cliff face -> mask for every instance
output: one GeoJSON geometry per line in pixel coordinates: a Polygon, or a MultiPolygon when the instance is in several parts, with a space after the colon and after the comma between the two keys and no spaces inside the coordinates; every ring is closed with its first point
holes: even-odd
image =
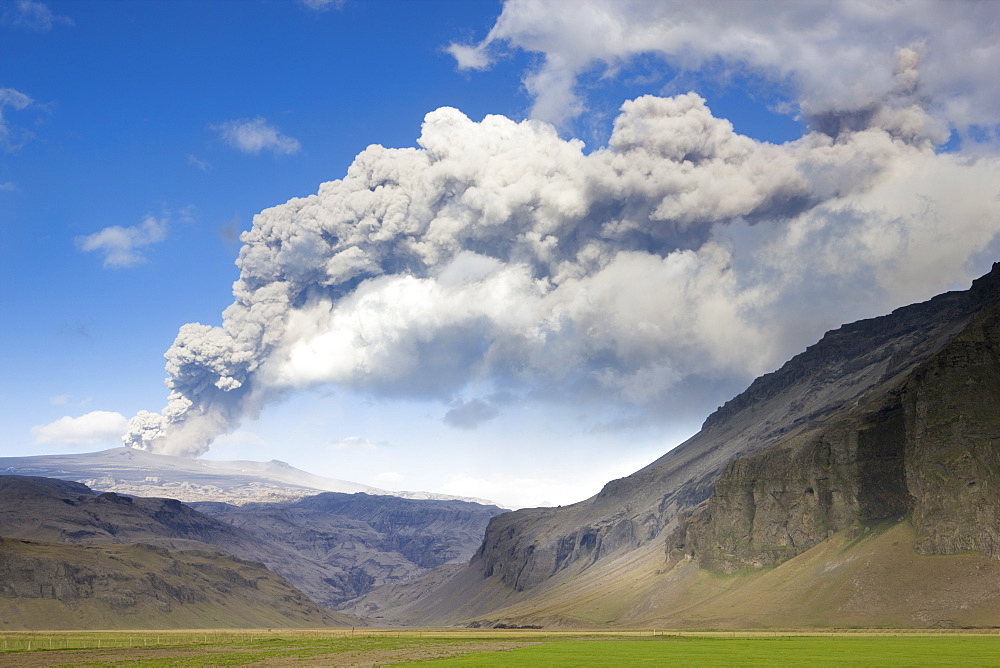
{"type": "MultiPolygon", "coordinates": [[[[973,419],[973,412],[953,424],[954,407],[921,408],[938,389],[921,389],[913,374],[932,358],[942,360],[962,355],[989,365],[996,347],[987,340],[991,325],[956,338],[997,301],[1000,294],[1000,264],[966,291],[943,294],[930,301],[898,309],[889,315],[853,323],[826,334],[823,339],[773,372],[755,380],[748,389],[708,417],[700,433],[633,475],[608,483],[598,496],[568,507],[520,510],[493,519],[471,566],[485,578],[496,577],[515,591],[527,591],[565,571],[586,568],[611,555],[637,548],[666,534],[674,545],[703,541],[719,554],[733,548],[735,556],[723,558],[718,567],[726,571],[748,564],[769,564],[795,553],[855,519],[871,520],[900,516],[913,510],[918,523],[932,522],[939,512],[929,500],[918,508],[908,498],[919,486],[908,471],[924,454],[907,455],[902,441],[910,442],[914,419],[947,421],[957,449],[968,449],[968,439],[956,437],[959,429],[986,444],[987,416],[973,419]],[[708,510],[690,511],[710,498],[708,510]]],[[[969,400],[981,401],[977,415],[987,413],[988,396],[968,386],[969,400]]],[[[966,382],[968,368],[955,361],[952,365],[953,385],[966,382]]],[[[936,443],[942,439],[944,426],[935,424],[931,428],[936,443]]],[[[922,485],[952,485],[928,478],[922,485]]],[[[936,466],[948,455],[935,451],[936,466]]],[[[702,548],[699,557],[713,563],[702,548]]],[[[967,486],[963,494],[980,493],[967,486]]]]}
{"type": "Polygon", "coordinates": [[[907,421],[906,481],[912,500],[909,511],[917,531],[917,550],[924,553],[944,554],[976,549],[1000,559],[1000,307],[993,307],[958,337],[947,349],[924,365],[906,385],[903,398],[907,421]]]}
{"type": "Polygon", "coordinates": [[[874,395],[819,427],[792,438],[779,440],[767,450],[729,462],[709,499],[681,516],[678,526],[665,537],[668,559],[672,564],[687,556],[709,570],[727,572],[782,563],[850,525],[910,517],[916,529],[916,551],[927,554],[952,554],[973,549],[1000,558],[1000,383],[1000,306],[994,303],[984,307],[963,331],[889,390],[874,395]]]}
{"type": "Polygon", "coordinates": [[[669,564],[689,556],[705,569],[726,572],[777,565],[804,551],[855,522],[867,523],[900,518],[908,512],[909,498],[905,477],[905,416],[901,406],[891,404],[857,419],[850,419],[794,437],[760,453],[733,460],[723,471],[710,498],[680,516],[677,527],[665,537],[669,564]]]}

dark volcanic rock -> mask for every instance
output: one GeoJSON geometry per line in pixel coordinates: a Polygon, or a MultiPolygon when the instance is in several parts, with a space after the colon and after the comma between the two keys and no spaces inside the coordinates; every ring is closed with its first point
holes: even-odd
{"type": "Polygon", "coordinates": [[[503,512],[502,508],[463,501],[440,500],[428,501],[364,494],[323,493],[291,505],[292,510],[306,516],[320,517],[332,515],[346,517],[365,523],[381,537],[381,548],[388,552],[398,552],[423,569],[450,563],[462,563],[469,560],[477,548],[490,518],[503,512]]]}
{"type": "Polygon", "coordinates": [[[917,548],[920,552],[939,554],[978,550],[1000,558],[1000,306],[994,306],[958,337],[947,348],[924,365],[905,386],[902,401],[906,414],[907,443],[905,469],[906,484],[912,500],[909,510],[917,531],[917,548]]]}
{"type": "Polygon", "coordinates": [[[852,524],[910,517],[916,529],[916,549],[925,554],[946,554],[975,550],[1000,558],[1000,346],[1000,303],[986,306],[966,328],[897,385],[840,414],[828,424],[796,437],[780,440],[766,451],[730,461],[709,500],[682,516],[681,524],[666,538],[669,559],[691,556],[704,568],[726,572],[781,563],[852,524]]]}

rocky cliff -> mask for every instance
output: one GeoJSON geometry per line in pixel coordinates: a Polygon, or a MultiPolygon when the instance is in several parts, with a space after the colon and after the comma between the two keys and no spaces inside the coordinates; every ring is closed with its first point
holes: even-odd
{"type": "Polygon", "coordinates": [[[881,392],[869,394],[853,406],[804,433],[776,441],[768,450],[729,462],[709,499],[681,516],[679,526],[666,538],[668,559],[692,558],[704,568],[726,572],[781,563],[851,525],[910,517],[916,529],[916,550],[926,554],[950,554],[973,550],[1000,558],[1000,361],[1000,305],[996,300],[994,276],[978,282],[967,298],[977,315],[945,346],[881,392]]]}

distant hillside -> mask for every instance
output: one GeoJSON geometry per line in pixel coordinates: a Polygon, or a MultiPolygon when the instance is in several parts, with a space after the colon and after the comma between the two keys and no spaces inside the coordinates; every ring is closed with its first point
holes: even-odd
{"type": "MultiPolygon", "coordinates": [[[[250,504],[242,506],[208,503],[192,504],[200,511],[235,527],[267,545],[280,545],[324,566],[331,573],[320,583],[301,583],[304,589],[325,605],[336,605],[365,593],[375,586],[412,579],[444,564],[467,563],[480,544],[490,518],[504,511],[500,508],[462,501],[418,500],[363,494],[324,493],[287,504],[250,504]]],[[[277,559],[265,560],[275,571],[286,573],[295,581],[293,570],[277,559]]]]}
{"type": "Polygon", "coordinates": [[[0,630],[61,629],[98,629],[284,627],[288,628],[321,627],[351,624],[351,618],[322,609],[282,579],[259,564],[212,553],[170,550],[143,544],[111,545],[68,545],[0,537],[0,630]]]}
{"type": "Polygon", "coordinates": [[[491,505],[491,501],[425,492],[389,491],[357,483],[317,476],[295,468],[284,462],[220,461],[154,454],[143,450],[122,447],[91,453],[18,457],[0,457],[0,474],[46,477],[79,482],[97,490],[137,496],[174,498],[186,502],[213,501],[240,505],[245,503],[293,501],[323,492],[353,493],[357,492],[414,499],[461,500],[491,505]]]}
{"type": "Polygon", "coordinates": [[[694,437],[633,475],[608,483],[596,497],[568,507],[518,510],[492,519],[480,550],[466,568],[373,592],[356,603],[355,610],[403,622],[448,623],[647,624],[743,626],[852,623],[918,626],[995,623],[1000,588],[978,588],[997,574],[994,559],[1000,556],[1000,322],[1000,264],[965,292],[954,292],[835,330],[718,410],[694,437]],[[810,614],[787,602],[795,563],[815,565],[813,589],[801,578],[799,594],[810,597],[810,614]],[[858,551],[867,530],[894,537],[873,552],[858,551]],[[918,591],[904,569],[893,570],[892,559],[910,565],[930,578],[918,591]],[[851,581],[817,575],[850,571],[851,581]]]}
{"type": "Polygon", "coordinates": [[[210,551],[259,562],[283,576],[319,604],[332,607],[359,596],[375,586],[416,577],[441,564],[467,561],[477,548],[490,518],[503,511],[496,507],[460,501],[413,500],[363,494],[324,493],[292,503],[251,504],[241,507],[215,503],[198,504],[208,515],[173,499],[129,497],[109,492],[98,494],[81,483],[23,476],[0,476],[0,536],[68,544],[108,544],[145,543],[165,548],[210,551]]]}

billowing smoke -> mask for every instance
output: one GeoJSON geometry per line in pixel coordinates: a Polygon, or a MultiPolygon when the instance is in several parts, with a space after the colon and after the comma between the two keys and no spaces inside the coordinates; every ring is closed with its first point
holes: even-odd
{"type": "Polygon", "coordinates": [[[588,0],[507,0],[494,27],[479,44],[452,44],[448,48],[462,69],[484,70],[516,48],[539,55],[538,65],[524,74],[524,87],[534,96],[533,117],[559,124],[587,110],[586,92],[576,85],[581,74],[611,76],[639,56],[654,56],[661,66],[643,74],[655,84],[675,89],[691,72],[715,72],[720,80],[747,74],[778,88],[789,87],[787,103],[806,117],[856,120],[883,107],[887,99],[917,88],[916,68],[909,67],[910,76],[901,78],[890,55],[897,49],[908,49],[911,64],[922,58],[919,80],[922,101],[934,117],[960,129],[996,125],[1000,98],[995,72],[1000,56],[1000,43],[995,38],[1000,12],[993,2],[941,2],[937,0],[816,0],[808,2],[775,2],[771,0],[588,0]],[[656,71],[670,71],[673,81],[656,80],[656,71]]]}
{"type": "Polygon", "coordinates": [[[263,211],[242,238],[239,278],[221,327],[185,324],[167,355],[169,400],[162,414],[142,412],[132,420],[125,444],[172,454],[197,454],[279,394],[323,382],[383,394],[452,401],[448,421],[464,429],[496,416],[503,406],[494,397],[605,401],[649,412],[662,411],[686,383],[721,378],[748,379],[775,366],[829,327],[966,282],[990,252],[999,251],[1000,170],[994,157],[970,160],[933,149],[948,137],[947,124],[925,110],[916,49],[903,48],[884,56],[895,81],[877,104],[866,98],[857,109],[813,109],[813,130],[798,140],[777,146],[738,135],[728,121],[715,117],[698,94],[638,98],[623,104],[607,146],[586,154],[582,142],[562,139],[547,122],[490,116],[476,123],[453,108],[428,113],[416,148],[394,149],[373,146],[358,155],[344,178],[321,185],[318,194],[263,211]]]}

